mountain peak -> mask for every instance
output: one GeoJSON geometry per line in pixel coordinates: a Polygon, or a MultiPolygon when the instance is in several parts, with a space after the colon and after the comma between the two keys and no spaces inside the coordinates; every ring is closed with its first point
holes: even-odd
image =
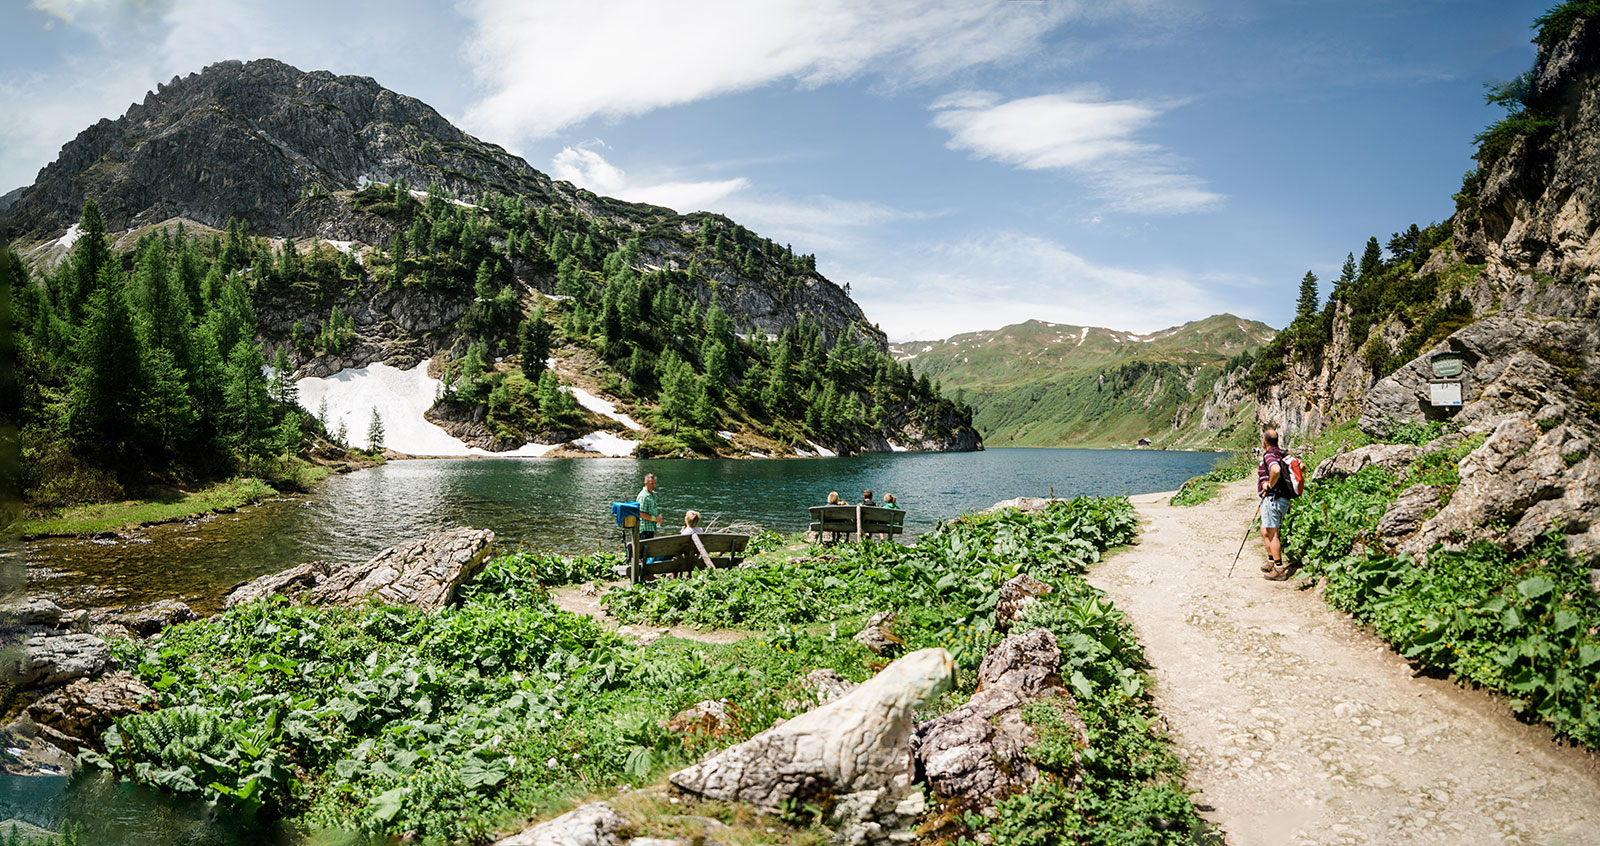
{"type": "Polygon", "coordinates": [[[479,197],[493,192],[542,198],[573,192],[499,147],[467,135],[421,101],[386,89],[369,76],[339,76],[327,71],[305,72],[276,59],[228,60],[159,85],[118,119],[103,119],[79,133],[0,216],[0,234],[42,237],[66,229],[76,218],[87,196],[96,198],[109,229],[132,228],[177,217],[220,228],[232,217],[265,234],[361,237],[362,232],[328,231],[339,224],[294,213],[308,196],[400,180],[419,186],[435,185],[456,197],[479,197]]]}

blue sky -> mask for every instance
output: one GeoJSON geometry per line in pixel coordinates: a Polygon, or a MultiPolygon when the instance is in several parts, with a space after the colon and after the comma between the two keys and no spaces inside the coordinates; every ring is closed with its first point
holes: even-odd
{"type": "Polygon", "coordinates": [[[605,194],[688,210],[716,210],[801,252],[816,252],[820,269],[852,294],[893,339],[928,339],[1035,318],[1145,332],[1224,311],[1283,326],[1306,269],[1328,281],[1366,238],[1445,218],[1470,159],[1472,135],[1500,115],[1482,101],[1483,85],[1513,77],[1533,63],[1530,22],[1552,2],[1192,0],[932,2],[921,0],[696,0],[386,2],[195,0],[4,0],[0,69],[0,192],[29,182],[72,136],[101,117],[116,117],[154,85],[221,59],[275,57],[300,67],[363,75],[425,101],[469,132],[521,154],[535,167],[605,194]]]}

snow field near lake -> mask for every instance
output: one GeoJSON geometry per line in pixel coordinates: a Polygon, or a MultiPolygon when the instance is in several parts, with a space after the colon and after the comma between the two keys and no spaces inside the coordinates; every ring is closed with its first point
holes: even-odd
{"type": "MultiPolygon", "coordinates": [[[[552,445],[528,444],[508,452],[493,452],[465,444],[423,416],[440,392],[441,382],[428,376],[429,359],[406,371],[381,362],[359,368],[348,368],[326,378],[308,377],[297,380],[300,405],[314,415],[326,399],[328,428],[336,433],[341,422],[346,426],[350,444],[369,448],[368,433],[374,407],[383,421],[385,447],[411,455],[437,456],[540,457],[557,448],[552,445]]],[[[595,432],[575,442],[611,457],[631,455],[637,443],[606,432],[595,432]]]]}

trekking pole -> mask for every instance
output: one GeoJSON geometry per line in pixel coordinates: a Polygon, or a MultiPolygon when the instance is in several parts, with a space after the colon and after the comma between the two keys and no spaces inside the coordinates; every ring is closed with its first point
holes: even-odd
{"type": "Polygon", "coordinates": [[[1229,571],[1227,578],[1231,579],[1232,574],[1242,553],[1243,546],[1247,543],[1248,539],[1258,517],[1262,506],[1262,501],[1258,501],[1258,506],[1254,513],[1250,522],[1247,526],[1247,530],[1242,540],[1238,551],[1229,571]]]}

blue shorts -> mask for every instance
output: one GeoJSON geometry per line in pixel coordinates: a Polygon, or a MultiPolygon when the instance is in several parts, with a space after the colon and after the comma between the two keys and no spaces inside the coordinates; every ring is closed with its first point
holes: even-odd
{"type": "Polygon", "coordinates": [[[1281,529],[1283,520],[1289,510],[1291,500],[1271,494],[1263,497],[1261,510],[1262,524],[1263,529],[1281,529]]]}

